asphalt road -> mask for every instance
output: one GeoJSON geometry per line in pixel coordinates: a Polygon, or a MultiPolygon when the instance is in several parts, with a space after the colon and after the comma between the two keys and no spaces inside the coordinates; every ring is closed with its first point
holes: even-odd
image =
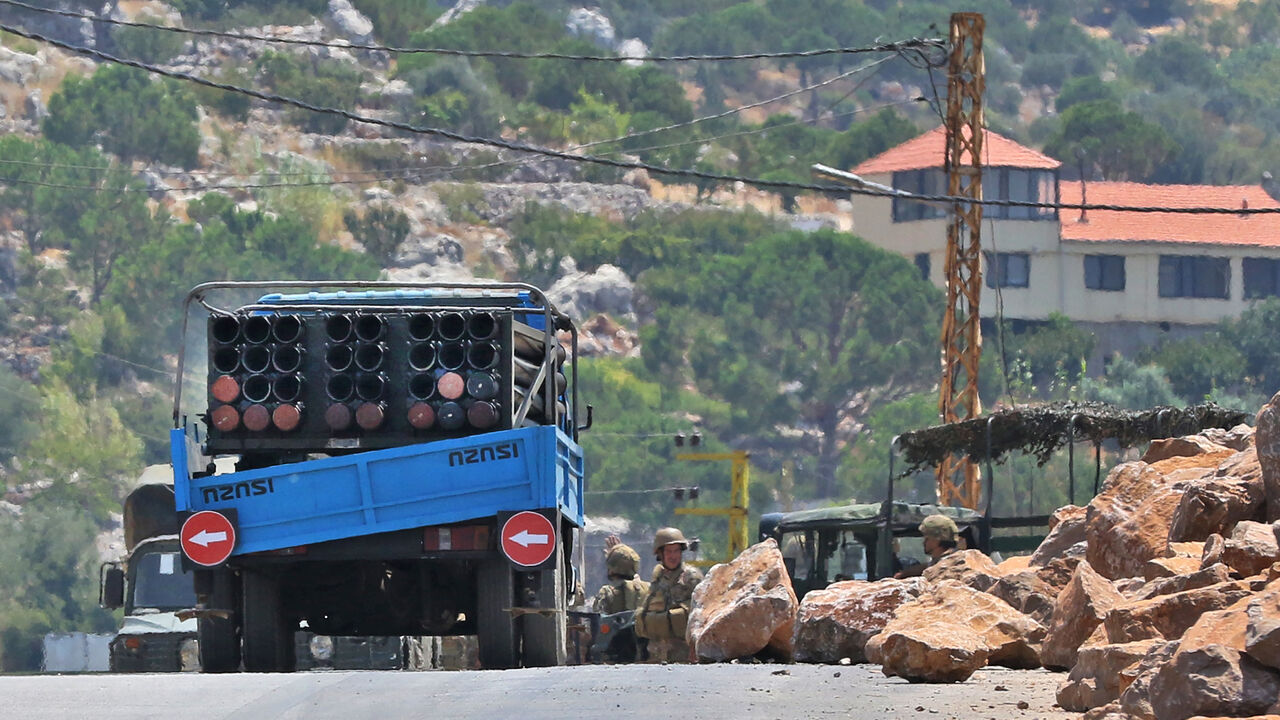
{"type": "Polygon", "coordinates": [[[548,720],[587,718],[742,720],[753,718],[832,718],[995,719],[1076,718],[1054,706],[1054,691],[1065,674],[985,668],[965,683],[953,685],[915,685],[881,675],[877,666],[722,664],[693,666],[589,666],[498,671],[360,672],[319,671],[295,674],[237,675],[158,674],[142,675],[0,676],[0,717],[27,720],[185,720],[270,720],[274,719],[339,720],[414,718],[548,720]]]}

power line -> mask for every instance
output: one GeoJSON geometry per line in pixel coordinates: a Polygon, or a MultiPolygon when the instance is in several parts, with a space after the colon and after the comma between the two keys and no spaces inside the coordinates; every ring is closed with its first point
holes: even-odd
{"type": "Polygon", "coordinates": [[[576,61],[621,62],[635,61],[658,62],[728,61],[763,59],[789,59],[839,55],[897,52],[946,47],[942,39],[914,38],[904,41],[860,47],[838,47],[800,51],[785,51],[714,55],[641,56],[636,57],[587,55],[560,53],[529,53],[509,51],[481,51],[440,48],[399,47],[356,43],[286,38],[222,31],[173,27],[120,20],[70,11],[39,7],[15,0],[0,0],[0,4],[36,12],[118,26],[142,28],[179,34],[215,37],[245,41],[354,50],[377,51],[399,54],[429,54],[474,57],[517,59],[554,59],[576,61]]]}
{"type": "MultiPolygon", "coordinates": [[[[120,58],[98,50],[65,42],[23,29],[0,24],[0,30],[77,53],[140,69],[150,73],[319,113],[340,116],[352,121],[425,135],[437,136],[460,142],[487,146],[571,161],[589,163],[622,169],[640,169],[656,174],[718,182],[741,183],[767,188],[894,198],[918,201],[963,204],[973,203],[987,206],[1036,208],[1043,209],[1201,215],[1257,215],[1280,214],[1280,208],[1174,207],[1024,201],[1011,199],[979,200],[958,196],[924,194],[905,191],[773,180],[736,175],[666,167],[638,161],[624,161],[596,155],[585,155],[493,138],[470,136],[440,128],[426,127],[361,115],[343,109],[318,106],[293,98],[213,81],[186,73],[168,70],[146,63],[120,58]]],[[[263,184],[255,186],[236,186],[244,189],[281,186],[279,184],[263,184]]],[[[336,184],[329,182],[318,182],[314,185],[336,184]]]]}

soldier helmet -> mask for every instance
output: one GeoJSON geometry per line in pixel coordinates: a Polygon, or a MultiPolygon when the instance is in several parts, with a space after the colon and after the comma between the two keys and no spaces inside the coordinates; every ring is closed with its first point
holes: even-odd
{"type": "Polygon", "coordinates": [[[935,514],[925,518],[918,528],[923,537],[932,537],[938,541],[954,542],[959,532],[957,527],[953,520],[943,515],[935,514]]]}
{"type": "Polygon", "coordinates": [[[606,557],[606,564],[609,575],[616,575],[630,580],[637,574],[640,563],[640,558],[637,552],[625,544],[620,544],[610,549],[606,557]]]}
{"type": "Polygon", "coordinates": [[[683,550],[688,548],[688,542],[683,534],[679,529],[671,527],[664,527],[657,531],[654,538],[653,549],[655,555],[660,555],[664,547],[671,544],[680,544],[683,550]]]}

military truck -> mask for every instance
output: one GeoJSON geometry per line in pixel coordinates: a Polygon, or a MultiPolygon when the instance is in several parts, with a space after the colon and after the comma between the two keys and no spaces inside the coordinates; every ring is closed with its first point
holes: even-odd
{"type": "Polygon", "coordinates": [[[565,663],[567,608],[576,573],[573,537],[583,526],[583,457],[577,438],[590,424],[590,406],[581,425],[576,386],[577,328],[534,286],[516,283],[372,283],[327,282],[211,282],[192,289],[183,307],[184,335],[170,439],[180,543],[193,578],[201,667],[206,672],[294,670],[298,664],[293,632],[303,625],[316,634],[343,636],[476,635],[485,668],[565,663]],[[234,472],[214,474],[215,458],[236,456],[234,472]]]}
{"type": "Polygon", "coordinates": [[[125,559],[102,565],[100,604],[109,609],[124,608],[123,624],[110,644],[110,671],[115,672],[168,672],[198,669],[197,624],[194,619],[180,619],[178,613],[193,606],[196,600],[190,572],[184,569],[178,538],[178,518],[173,509],[174,497],[167,466],[153,466],[143,473],[139,486],[128,495],[124,503],[125,559]]]}

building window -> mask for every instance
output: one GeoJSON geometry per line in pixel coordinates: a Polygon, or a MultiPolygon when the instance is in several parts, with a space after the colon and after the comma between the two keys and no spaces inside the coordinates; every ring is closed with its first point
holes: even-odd
{"type": "Polygon", "coordinates": [[[1242,263],[1244,287],[1244,297],[1248,299],[1270,297],[1280,295],[1280,260],[1264,258],[1244,258],[1242,263]]]}
{"type": "MultiPolygon", "coordinates": [[[[925,169],[893,173],[893,183],[895,189],[918,194],[933,195],[946,195],[946,178],[941,169],[925,169]]],[[[946,212],[943,204],[914,201],[898,198],[893,198],[893,222],[902,222],[945,217],[946,212]]]]}
{"type": "Polygon", "coordinates": [[[1087,289],[1109,291],[1124,291],[1126,282],[1124,256],[1116,255],[1085,255],[1084,260],[1084,268],[1085,284],[1087,289]]]}
{"type": "Polygon", "coordinates": [[[1184,297],[1225,299],[1229,298],[1230,276],[1229,258],[1223,257],[1185,256],[1161,255],[1159,263],[1158,293],[1160,297],[1184,297]]]}
{"type": "Polygon", "coordinates": [[[914,257],[914,262],[917,268],[920,272],[923,280],[928,281],[930,277],[931,262],[929,253],[917,253],[914,257]]]}
{"type": "MultiPolygon", "coordinates": [[[[1056,172],[1049,170],[1033,170],[1004,167],[983,168],[983,198],[989,200],[1008,200],[1043,203],[1056,202],[1056,172]]],[[[988,206],[983,207],[983,218],[1021,220],[1058,220],[1056,209],[1018,206],[988,206]]]]}
{"type": "Polygon", "coordinates": [[[984,253],[986,261],[986,284],[987,288],[1004,287],[1029,287],[1029,254],[1025,253],[984,253]]]}

